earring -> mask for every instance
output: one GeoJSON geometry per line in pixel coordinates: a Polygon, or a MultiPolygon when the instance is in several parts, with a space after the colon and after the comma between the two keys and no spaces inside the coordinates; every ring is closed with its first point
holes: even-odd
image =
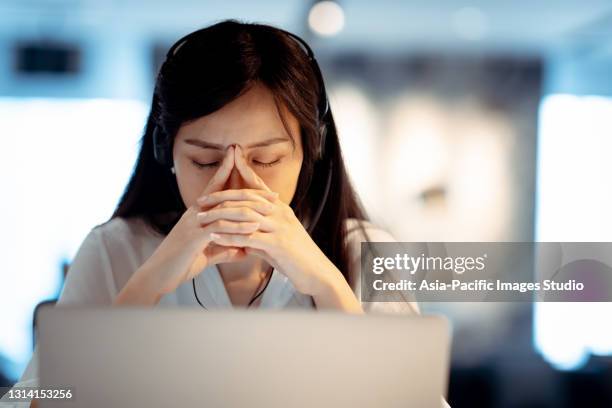
{"type": "Polygon", "coordinates": [[[170,170],[172,174],[176,174],[174,166],[172,166],[170,170]]]}

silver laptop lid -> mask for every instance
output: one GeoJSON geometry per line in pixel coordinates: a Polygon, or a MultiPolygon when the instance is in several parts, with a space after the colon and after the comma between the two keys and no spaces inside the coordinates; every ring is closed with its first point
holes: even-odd
{"type": "Polygon", "coordinates": [[[60,306],[41,310],[39,332],[39,373],[41,386],[70,386],[73,392],[73,401],[41,401],[41,407],[181,407],[185,406],[226,407],[244,406],[287,407],[439,407],[447,386],[449,350],[449,326],[444,318],[372,314],[354,315],[334,311],[242,310],[205,311],[193,308],[106,308],[60,306]]]}

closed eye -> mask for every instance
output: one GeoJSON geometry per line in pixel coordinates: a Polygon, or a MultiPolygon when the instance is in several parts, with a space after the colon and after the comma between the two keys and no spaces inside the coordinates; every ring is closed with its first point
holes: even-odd
{"type": "MultiPolygon", "coordinates": [[[[221,162],[217,161],[206,163],[200,163],[194,160],[191,160],[192,162],[197,168],[201,169],[208,168],[212,168],[218,166],[221,162]]],[[[263,167],[271,167],[281,162],[281,158],[280,158],[270,162],[261,162],[253,159],[253,163],[258,166],[263,167]]]]}
{"type": "Polygon", "coordinates": [[[205,168],[209,168],[216,167],[218,164],[219,166],[219,161],[212,162],[208,163],[200,163],[196,161],[192,160],[191,160],[192,162],[196,167],[201,169],[205,168]]]}
{"type": "Polygon", "coordinates": [[[274,165],[279,163],[281,160],[280,158],[270,162],[261,162],[254,160],[253,161],[254,164],[258,166],[265,167],[270,167],[274,165]]]}

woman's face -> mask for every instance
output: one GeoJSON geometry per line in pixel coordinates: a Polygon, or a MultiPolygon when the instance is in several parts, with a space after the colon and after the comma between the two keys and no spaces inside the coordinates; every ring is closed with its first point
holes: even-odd
{"type": "MultiPolygon", "coordinates": [[[[239,145],[246,161],[271,190],[279,193],[279,198],[286,203],[290,203],[294,195],[303,159],[303,153],[298,120],[282,106],[283,114],[291,135],[287,133],[273,99],[273,94],[263,85],[257,84],[248,91],[216,112],[182,125],[179,129],[174,142],[173,153],[174,166],[179,190],[186,207],[194,205],[217,170],[230,145],[239,145]]],[[[245,183],[237,168],[234,168],[223,189],[231,189],[254,188],[245,183]]]]}

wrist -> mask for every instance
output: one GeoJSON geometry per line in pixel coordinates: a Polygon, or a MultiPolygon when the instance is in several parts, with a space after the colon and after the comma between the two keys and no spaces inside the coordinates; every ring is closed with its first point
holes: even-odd
{"type": "Polygon", "coordinates": [[[152,306],[158,304],[163,294],[155,283],[155,279],[151,275],[146,267],[142,267],[137,269],[116,297],[112,305],[139,305],[152,306]]]}
{"type": "Polygon", "coordinates": [[[314,297],[326,297],[336,292],[341,283],[346,280],[342,274],[332,262],[325,258],[326,262],[321,264],[314,276],[310,295],[314,297]]]}
{"type": "Polygon", "coordinates": [[[357,298],[349,284],[341,272],[332,262],[325,258],[329,265],[327,268],[321,268],[319,273],[312,286],[312,296],[317,308],[342,310],[346,312],[360,314],[364,313],[361,303],[357,298]]]}

